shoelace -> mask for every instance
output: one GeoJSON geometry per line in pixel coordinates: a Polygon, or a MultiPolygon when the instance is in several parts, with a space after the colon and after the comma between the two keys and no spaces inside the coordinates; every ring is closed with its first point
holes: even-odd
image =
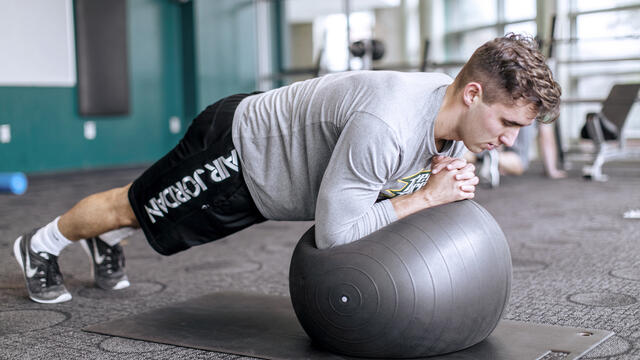
{"type": "Polygon", "coordinates": [[[119,264],[120,268],[125,266],[125,259],[123,255],[123,251],[122,247],[118,244],[117,244],[112,247],[111,246],[112,254],[112,261],[115,263],[119,264]]]}
{"type": "Polygon", "coordinates": [[[105,262],[101,265],[109,271],[114,271],[114,269],[123,268],[125,265],[125,259],[123,255],[123,250],[121,246],[117,244],[112,247],[105,243],[104,246],[101,246],[103,251],[105,254],[105,262]]]}
{"type": "Polygon", "coordinates": [[[37,271],[36,275],[41,279],[46,279],[45,283],[47,287],[48,286],[55,285],[59,285],[63,283],[63,278],[58,265],[56,256],[47,253],[48,259],[39,254],[37,255],[45,260],[41,264],[37,266],[37,271]]]}
{"type": "Polygon", "coordinates": [[[52,256],[52,258],[51,267],[53,271],[49,271],[48,277],[49,277],[48,281],[50,280],[52,284],[57,285],[58,285],[62,284],[63,280],[63,278],[57,262],[57,256],[52,256]]]}

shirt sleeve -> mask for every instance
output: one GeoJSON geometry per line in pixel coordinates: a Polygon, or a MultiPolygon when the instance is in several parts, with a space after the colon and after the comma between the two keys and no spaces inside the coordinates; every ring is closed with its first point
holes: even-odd
{"type": "Polygon", "coordinates": [[[401,151],[397,138],[396,132],[383,121],[373,115],[357,111],[347,123],[337,142],[321,183],[316,208],[316,223],[315,232],[316,246],[322,249],[352,242],[365,236],[396,220],[397,216],[391,202],[387,200],[375,203],[384,184],[392,177],[400,161],[401,151]]]}

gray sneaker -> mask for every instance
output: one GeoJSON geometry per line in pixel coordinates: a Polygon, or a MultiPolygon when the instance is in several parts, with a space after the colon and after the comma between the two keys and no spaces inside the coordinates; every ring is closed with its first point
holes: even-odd
{"type": "Polygon", "coordinates": [[[491,187],[494,188],[498,187],[500,182],[499,163],[499,152],[495,149],[484,152],[483,160],[481,166],[479,170],[478,176],[482,184],[487,184],[491,187]]]}
{"type": "Polygon", "coordinates": [[[21,236],[14,242],[14,255],[20,266],[24,275],[29,296],[33,301],[41,303],[58,303],[71,300],[72,296],[67,290],[63,283],[63,277],[59,269],[56,256],[46,252],[37,253],[31,250],[30,244],[32,238],[36,231],[35,230],[21,236]]]}
{"type": "Polygon", "coordinates": [[[92,275],[96,285],[100,288],[107,290],[118,290],[130,286],[125,270],[125,260],[122,247],[118,244],[111,246],[97,237],[85,240],[81,240],[81,244],[89,256],[93,265],[92,268],[92,275]]]}

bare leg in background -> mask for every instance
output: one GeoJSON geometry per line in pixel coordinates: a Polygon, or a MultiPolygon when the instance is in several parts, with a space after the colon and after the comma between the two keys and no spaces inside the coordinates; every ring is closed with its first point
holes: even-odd
{"type": "Polygon", "coordinates": [[[542,158],[546,175],[550,178],[555,179],[565,178],[568,176],[567,172],[561,169],[558,169],[558,156],[553,126],[549,124],[540,124],[538,131],[539,131],[538,138],[540,151],[542,158]]]}
{"type": "Polygon", "coordinates": [[[500,174],[505,175],[516,175],[518,176],[523,174],[525,170],[522,161],[520,157],[516,152],[508,151],[502,151],[499,155],[499,168],[500,174]]]}

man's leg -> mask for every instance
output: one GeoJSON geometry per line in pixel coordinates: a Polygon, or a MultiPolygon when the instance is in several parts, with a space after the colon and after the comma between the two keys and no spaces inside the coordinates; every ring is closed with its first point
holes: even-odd
{"type": "Polygon", "coordinates": [[[545,173],[549,178],[556,179],[566,178],[568,176],[567,172],[558,167],[558,158],[557,149],[553,125],[549,124],[541,124],[539,127],[539,132],[538,136],[540,152],[542,156],[545,173]]]}
{"type": "Polygon", "coordinates": [[[92,277],[98,287],[107,290],[118,290],[130,286],[125,270],[123,249],[118,243],[123,239],[132,235],[139,226],[128,199],[128,191],[131,184],[127,186],[110,190],[92,195],[82,200],[60,218],[59,223],[60,232],[67,238],[73,241],[81,239],[81,245],[92,261],[92,277]]]}
{"type": "Polygon", "coordinates": [[[499,167],[501,175],[516,175],[518,176],[523,174],[525,170],[523,162],[518,153],[511,151],[501,151],[499,157],[499,167]]]}
{"type": "Polygon", "coordinates": [[[530,146],[536,130],[536,125],[532,124],[521,129],[512,147],[505,148],[505,151],[500,153],[499,164],[500,173],[506,175],[521,175],[528,169],[529,163],[529,154],[530,146]]]}
{"type": "MultiPolygon", "coordinates": [[[[169,255],[196,245],[206,243],[223,237],[251,225],[265,220],[258,210],[243,179],[236,151],[233,145],[231,130],[236,107],[248,94],[240,94],[227,97],[210,106],[198,115],[176,147],[149,168],[130,185],[89,196],[78,203],[69,211],[46,226],[18,238],[14,246],[14,253],[23,270],[31,298],[37,302],[53,303],[69,300],[71,296],[62,283],[62,277],[57,264],[57,255],[63,247],[82,238],[94,264],[94,271],[99,275],[117,277],[113,267],[101,267],[104,263],[119,266],[119,251],[111,244],[118,241],[122,233],[113,230],[129,227],[141,227],[150,246],[163,255],[169,255]],[[32,237],[37,249],[32,249],[31,242],[32,237]],[[114,254],[108,262],[108,254],[114,254]],[[221,177],[218,171],[222,171],[225,176],[221,177]]],[[[120,284],[110,282],[107,287],[117,289],[120,284]]],[[[103,284],[96,276],[96,284],[104,288],[103,284]]]]}
{"type": "Polygon", "coordinates": [[[62,276],[57,263],[57,257],[62,249],[75,241],[86,239],[83,244],[93,262],[93,274],[98,286],[108,289],[119,289],[130,285],[124,271],[124,256],[121,248],[117,243],[124,237],[130,233],[126,231],[111,233],[109,244],[102,241],[99,235],[124,227],[139,227],[129,203],[127,194],[129,185],[88,196],[63,215],[45,226],[19,237],[14,244],[14,254],[24,273],[27,287],[31,300],[43,303],[56,303],[71,300],[71,295],[64,286],[62,276]]]}
{"type": "Polygon", "coordinates": [[[88,196],[80,201],[60,218],[58,225],[61,234],[71,241],[93,238],[110,231],[124,227],[131,227],[138,228],[139,226],[128,199],[128,191],[131,185],[132,184],[88,196]]]}

